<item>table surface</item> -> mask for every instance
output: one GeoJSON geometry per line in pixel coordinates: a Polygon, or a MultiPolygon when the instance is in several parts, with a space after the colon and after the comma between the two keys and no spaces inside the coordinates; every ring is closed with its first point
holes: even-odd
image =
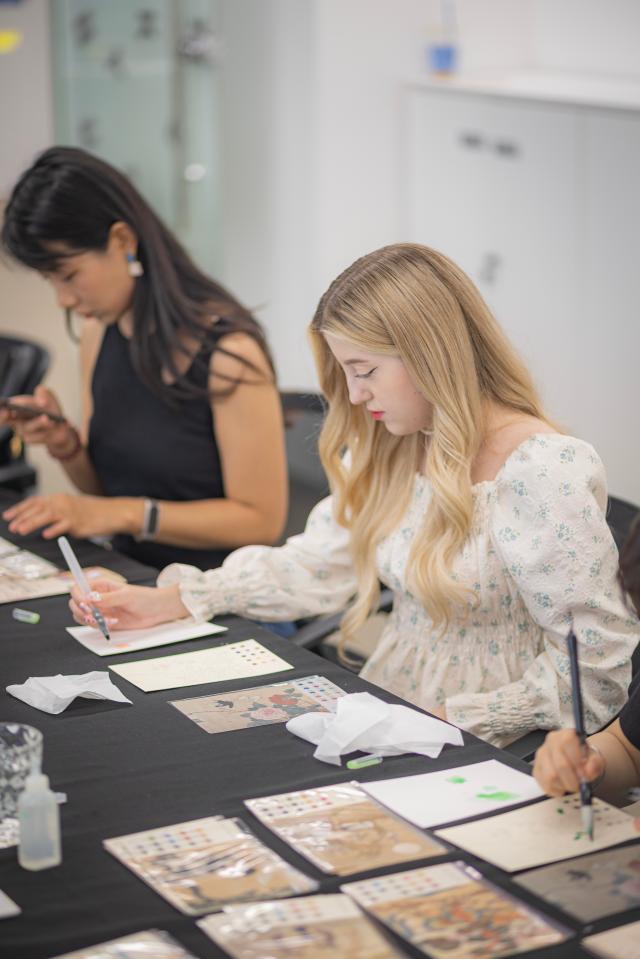
{"type": "MultiPolygon", "coordinates": [[[[369,690],[391,702],[402,702],[337,666],[249,622],[230,617],[219,620],[230,628],[226,634],[110,658],[98,658],[66,634],[64,627],[72,624],[65,597],[51,597],[28,603],[42,615],[37,626],[13,621],[10,604],[0,606],[2,681],[0,689],[0,720],[32,724],[44,733],[44,767],[55,790],[67,792],[68,802],[61,807],[63,862],[58,868],[31,873],[18,867],[15,848],[0,850],[0,886],[22,909],[21,916],[0,921],[0,956],[10,959],[44,959],[148,928],[164,929],[201,959],[226,955],[198,929],[193,918],[181,914],[101,847],[103,839],[216,814],[242,817],[267,844],[320,884],[320,892],[336,892],[343,878],[326,876],[265,829],[242,805],[245,798],[357,779],[362,782],[424,772],[497,757],[515,768],[526,768],[521,762],[465,733],[464,747],[446,747],[437,761],[411,755],[385,759],[381,765],[353,773],[312,759],[313,746],[291,735],[281,724],[209,735],[167,703],[172,699],[265,684],[266,676],[146,694],[116,675],[115,681],[134,705],[78,700],[57,717],[43,713],[7,695],[5,686],[35,675],[74,674],[107,667],[109,663],[137,660],[254,637],[293,665],[294,669],[272,678],[272,682],[321,673],[349,692],[369,690]]],[[[138,582],[152,582],[151,569],[87,543],[75,543],[81,562],[108,565],[138,582]]],[[[504,889],[514,889],[508,875],[468,854],[451,850],[449,858],[466,860],[504,889]]],[[[531,958],[564,959],[588,955],[575,939],[558,946],[525,954],[531,958]]],[[[586,930],[519,889],[517,895],[579,934],[586,930]]],[[[640,909],[591,925],[590,932],[640,918],[640,909]]],[[[25,545],[39,554],[56,560],[57,547],[32,538],[25,545]]],[[[409,956],[424,955],[402,944],[400,951],[409,956]]]]}

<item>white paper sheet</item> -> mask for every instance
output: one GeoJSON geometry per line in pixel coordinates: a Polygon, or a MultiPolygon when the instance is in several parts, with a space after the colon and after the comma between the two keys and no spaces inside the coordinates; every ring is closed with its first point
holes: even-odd
{"type": "Polygon", "coordinates": [[[518,771],[495,759],[430,773],[362,784],[362,788],[375,799],[399,815],[421,828],[426,828],[448,822],[452,822],[540,797],[544,794],[533,777],[518,771]]]}
{"type": "Polygon", "coordinates": [[[60,714],[77,697],[102,700],[108,700],[131,704],[130,700],[114,685],[106,671],[93,671],[84,674],[65,676],[60,674],[47,677],[31,677],[24,684],[6,686],[6,691],[15,697],[34,707],[51,714],[60,714]]]}
{"type": "Polygon", "coordinates": [[[12,917],[20,914],[21,910],[13,900],[2,891],[0,889],[0,919],[12,917]]]}
{"type": "Polygon", "coordinates": [[[111,670],[146,692],[238,679],[290,670],[293,666],[272,653],[255,640],[249,639],[242,641],[208,649],[119,665],[109,666],[111,670]]]}
{"type": "Polygon", "coordinates": [[[594,839],[590,840],[582,826],[579,796],[573,795],[555,799],[551,799],[502,814],[465,824],[438,830],[436,835],[500,867],[509,873],[583,855],[629,840],[639,838],[632,819],[622,811],[598,799],[593,799],[594,827],[594,839]]]}
{"type": "Polygon", "coordinates": [[[111,638],[108,642],[99,630],[91,627],[67,627],[67,632],[88,649],[100,656],[117,655],[161,646],[225,632],[228,628],[209,623],[196,623],[192,618],[188,618],[145,629],[111,631],[111,638]]]}
{"type": "Polygon", "coordinates": [[[387,703],[368,693],[357,693],[344,696],[337,700],[335,714],[311,712],[294,718],[286,724],[287,730],[318,746],[313,757],[330,764],[341,765],[341,756],[358,750],[380,756],[401,755],[405,753],[415,753],[436,759],[445,744],[463,745],[462,733],[457,727],[438,719],[427,716],[409,707],[387,703]]]}

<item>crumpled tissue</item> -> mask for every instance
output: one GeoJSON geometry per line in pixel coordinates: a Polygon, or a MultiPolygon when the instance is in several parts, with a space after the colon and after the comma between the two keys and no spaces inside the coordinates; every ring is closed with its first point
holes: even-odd
{"type": "Polygon", "coordinates": [[[432,758],[437,758],[445,744],[463,745],[461,730],[444,721],[427,716],[406,706],[387,703],[368,693],[347,694],[337,699],[335,713],[311,712],[293,718],[286,723],[286,729],[298,736],[318,746],[313,756],[321,761],[340,766],[340,756],[358,750],[380,757],[415,753],[432,758]]]}
{"type": "Polygon", "coordinates": [[[81,675],[66,676],[59,674],[55,676],[29,678],[24,684],[5,687],[8,693],[30,705],[50,714],[60,714],[77,697],[102,700],[111,700],[117,702],[132,703],[111,681],[107,671],[92,671],[81,675]]]}

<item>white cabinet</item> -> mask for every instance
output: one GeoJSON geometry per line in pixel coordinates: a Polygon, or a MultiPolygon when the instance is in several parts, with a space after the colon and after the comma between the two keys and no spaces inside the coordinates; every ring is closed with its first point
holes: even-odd
{"type": "Polygon", "coordinates": [[[623,425],[640,407],[639,377],[632,367],[640,367],[639,333],[640,291],[640,145],[640,116],[463,92],[411,88],[407,102],[403,231],[407,239],[433,246],[451,257],[470,275],[529,366],[551,417],[567,430],[593,442],[606,463],[612,493],[640,502],[640,447],[634,448],[623,425]]]}

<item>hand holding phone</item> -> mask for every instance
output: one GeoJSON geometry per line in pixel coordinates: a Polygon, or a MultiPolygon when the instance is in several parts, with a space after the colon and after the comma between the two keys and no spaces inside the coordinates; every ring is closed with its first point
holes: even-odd
{"type": "Polygon", "coordinates": [[[8,410],[15,418],[29,420],[45,414],[52,422],[58,423],[62,423],[66,422],[66,417],[60,414],[49,411],[41,407],[35,405],[18,403],[8,398],[0,398],[0,408],[8,410]]]}

